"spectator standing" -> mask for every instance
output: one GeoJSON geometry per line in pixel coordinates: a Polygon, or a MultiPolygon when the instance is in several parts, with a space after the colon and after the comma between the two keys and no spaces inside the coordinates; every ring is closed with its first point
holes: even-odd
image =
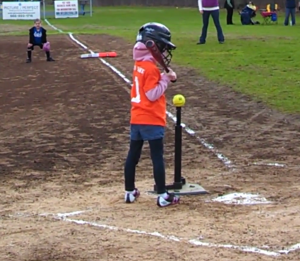
{"type": "Polygon", "coordinates": [[[233,19],[232,21],[233,16],[233,12],[235,7],[234,2],[234,0],[226,0],[224,4],[224,7],[227,11],[227,25],[233,25],[233,19]]]}
{"type": "Polygon", "coordinates": [[[209,19],[210,15],[212,16],[215,27],[216,27],[218,40],[220,44],[224,44],[224,37],[219,18],[219,4],[218,0],[198,0],[199,11],[202,15],[203,23],[202,32],[198,43],[196,44],[205,44],[207,35],[207,31],[209,23],[209,19]]]}
{"type": "Polygon", "coordinates": [[[296,5],[296,1],[294,0],[286,0],[286,4],[285,5],[286,9],[285,14],[285,19],[284,24],[286,27],[289,23],[289,18],[291,15],[291,19],[292,25],[295,25],[295,17],[296,5]]]}
{"type": "Polygon", "coordinates": [[[82,15],[84,16],[85,14],[85,6],[87,3],[87,1],[85,0],[80,0],[79,2],[81,10],[82,15]]]}

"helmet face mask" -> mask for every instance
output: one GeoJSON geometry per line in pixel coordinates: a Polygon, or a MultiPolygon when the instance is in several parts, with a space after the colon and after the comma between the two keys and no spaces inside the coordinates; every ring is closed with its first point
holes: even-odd
{"type": "Polygon", "coordinates": [[[176,49],[176,47],[171,41],[171,33],[169,29],[165,26],[163,24],[157,23],[145,23],[139,30],[136,40],[137,42],[141,42],[145,44],[148,40],[150,40],[154,41],[162,56],[167,67],[170,63],[172,58],[172,51],[176,49]]]}

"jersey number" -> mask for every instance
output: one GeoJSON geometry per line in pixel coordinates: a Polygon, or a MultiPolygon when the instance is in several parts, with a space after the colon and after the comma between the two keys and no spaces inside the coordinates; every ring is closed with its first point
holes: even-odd
{"type": "Polygon", "coordinates": [[[142,102],[141,101],[141,99],[139,89],[139,81],[137,75],[134,79],[135,84],[134,84],[135,86],[136,96],[131,99],[131,102],[138,103],[142,102]]]}

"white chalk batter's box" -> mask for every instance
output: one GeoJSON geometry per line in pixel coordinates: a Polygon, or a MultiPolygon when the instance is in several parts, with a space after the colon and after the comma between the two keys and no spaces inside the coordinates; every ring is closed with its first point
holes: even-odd
{"type": "MultiPolygon", "coordinates": [[[[120,232],[125,233],[138,235],[142,235],[150,237],[157,238],[157,240],[170,241],[176,243],[180,243],[180,242],[189,244],[192,246],[212,248],[227,249],[238,250],[238,251],[269,256],[278,257],[282,255],[286,255],[292,252],[296,251],[300,249],[300,243],[287,247],[281,247],[280,249],[271,251],[267,246],[260,247],[252,246],[235,245],[230,243],[226,244],[213,243],[210,238],[210,242],[205,242],[205,239],[193,238],[182,238],[175,235],[168,234],[170,235],[163,234],[158,231],[153,231],[139,230],[130,228],[120,227],[115,226],[98,222],[93,222],[88,220],[84,220],[79,217],[83,214],[86,218],[89,213],[91,214],[94,210],[84,210],[82,211],[77,211],[65,213],[45,213],[38,215],[49,218],[59,220],[63,223],[72,223],[75,225],[87,225],[96,229],[108,230],[113,231],[116,233],[120,232]]],[[[16,217],[24,217],[27,215],[20,213],[13,216],[16,217]]]]}

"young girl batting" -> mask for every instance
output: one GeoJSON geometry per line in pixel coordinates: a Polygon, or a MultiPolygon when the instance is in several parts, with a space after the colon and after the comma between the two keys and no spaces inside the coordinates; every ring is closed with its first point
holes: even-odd
{"type": "Polygon", "coordinates": [[[163,140],[165,131],[166,121],[166,103],[165,92],[170,82],[176,80],[176,74],[172,69],[167,74],[166,72],[160,73],[155,60],[150,51],[146,48],[145,43],[149,40],[153,40],[158,48],[167,66],[169,65],[172,57],[171,53],[176,47],[171,41],[171,33],[167,27],[158,23],[147,23],[141,27],[138,33],[137,40],[133,50],[133,58],[135,62],[133,73],[133,85],[131,91],[131,103],[130,136],[130,146],[124,169],[125,183],[125,203],[132,203],[138,198],[140,194],[139,190],[135,187],[135,176],[136,166],[140,158],[144,142],[148,140],[153,166],[153,173],[158,195],[156,204],[160,207],[164,207],[179,203],[179,197],[168,193],[166,189],[164,157],[163,159],[164,147],[163,140]]]}
{"type": "Polygon", "coordinates": [[[41,25],[41,20],[37,18],[34,22],[34,26],[29,30],[29,42],[27,46],[27,63],[31,63],[32,59],[32,50],[33,52],[35,46],[38,46],[45,51],[47,57],[46,61],[51,62],[55,60],[50,56],[50,44],[47,40],[47,36],[46,31],[41,25]]]}

